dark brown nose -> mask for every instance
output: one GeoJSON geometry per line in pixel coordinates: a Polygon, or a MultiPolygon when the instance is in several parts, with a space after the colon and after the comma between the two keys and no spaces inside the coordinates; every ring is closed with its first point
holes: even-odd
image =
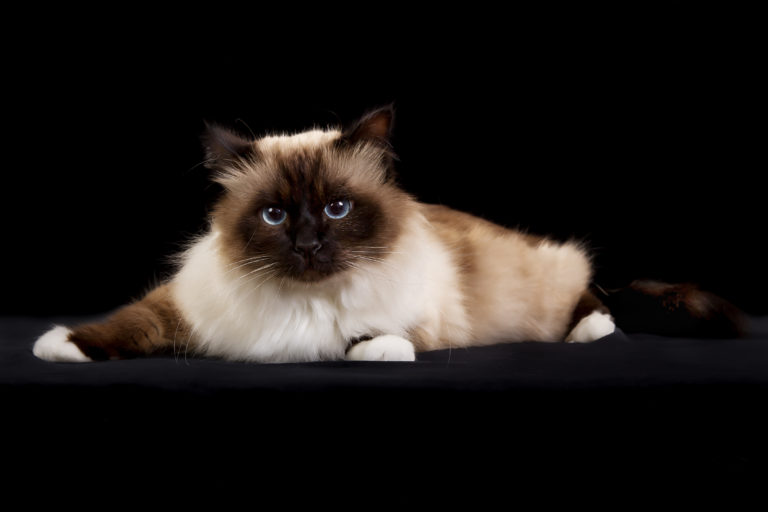
{"type": "Polygon", "coordinates": [[[320,249],[323,246],[315,236],[303,238],[299,237],[296,241],[294,246],[294,250],[299,253],[307,257],[316,254],[320,249]]]}
{"type": "Polygon", "coordinates": [[[300,254],[306,258],[316,254],[322,246],[318,229],[317,223],[315,218],[307,212],[303,211],[297,220],[294,233],[294,251],[300,254]]]}

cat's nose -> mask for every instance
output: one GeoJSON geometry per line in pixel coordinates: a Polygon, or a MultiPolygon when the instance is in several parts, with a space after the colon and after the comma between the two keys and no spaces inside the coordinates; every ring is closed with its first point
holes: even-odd
{"type": "Polygon", "coordinates": [[[323,245],[316,239],[312,239],[310,240],[297,240],[294,246],[294,250],[299,253],[305,256],[315,255],[320,249],[323,245]]]}

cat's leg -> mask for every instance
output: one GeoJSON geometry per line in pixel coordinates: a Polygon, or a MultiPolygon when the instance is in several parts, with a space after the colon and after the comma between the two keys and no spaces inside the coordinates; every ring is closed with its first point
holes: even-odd
{"type": "Polygon", "coordinates": [[[150,292],[141,300],[123,307],[102,322],[82,325],[70,328],[58,326],[47,332],[37,340],[33,348],[33,353],[39,358],[50,361],[67,362],[84,362],[101,360],[134,358],[171,350],[175,343],[187,345],[188,341],[187,328],[174,306],[168,285],[161,285],[150,292]]]}
{"type": "Polygon", "coordinates": [[[380,335],[368,340],[359,342],[354,345],[347,351],[346,360],[369,361],[415,361],[415,349],[412,342],[399,336],[393,335],[380,335]]]}
{"type": "Polygon", "coordinates": [[[589,291],[585,291],[582,295],[572,314],[565,341],[569,343],[591,342],[613,333],[615,330],[615,323],[609,311],[595,295],[589,291]]]}

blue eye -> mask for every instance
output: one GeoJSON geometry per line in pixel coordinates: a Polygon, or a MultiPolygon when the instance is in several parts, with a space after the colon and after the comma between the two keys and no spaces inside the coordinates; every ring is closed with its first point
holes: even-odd
{"type": "Polygon", "coordinates": [[[345,217],[349,212],[351,208],[351,204],[349,200],[343,199],[345,200],[338,200],[330,202],[324,209],[324,213],[329,217],[333,219],[339,219],[345,217]]]}
{"type": "Polygon", "coordinates": [[[287,216],[287,212],[281,208],[275,207],[266,207],[262,209],[262,217],[265,222],[270,225],[278,225],[282,223],[286,220],[287,216]]]}

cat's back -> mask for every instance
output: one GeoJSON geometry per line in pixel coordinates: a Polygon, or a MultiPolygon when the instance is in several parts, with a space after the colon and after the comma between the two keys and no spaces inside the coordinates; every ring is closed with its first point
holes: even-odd
{"type": "Polygon", "coordinates": [[[421,204],[422,212],[440,239],[445,243],[447,247],[467,270],[471,270],[473,262],[486,253],[492,252],[491,256],[497,258],[499,249],[505,253],[512,251],[519,256],[536,250],[542,244],[554,243],[546,238],[530,234],[514,229],[507,228],[477,216],[442,205],[432,204],[421,204]]]}
{"type": "Polygon", "coordinates": [[[437,230],[440,235],[449,237],[457,235],[480,236],[514,237],[521,238],[532,244],[538,243],[543,238],[526,234],[516,230],[509,229],[477,216],[442,205],[421,203],[422,213],[437,230]]]}
{"type": "Polygon", "coordinates": [[[422,204],[422,212],[446,250],[450,253],[459,274],[466,307],[473,324],[473,336],[477,342],[492,342],[502,340],[559,340],[565,334],[572,310],[591,281],[591,264],[586,250],[578,244],[571,242],[562,243],[501,226],[476,216],[440,205],[422,204]]]}

